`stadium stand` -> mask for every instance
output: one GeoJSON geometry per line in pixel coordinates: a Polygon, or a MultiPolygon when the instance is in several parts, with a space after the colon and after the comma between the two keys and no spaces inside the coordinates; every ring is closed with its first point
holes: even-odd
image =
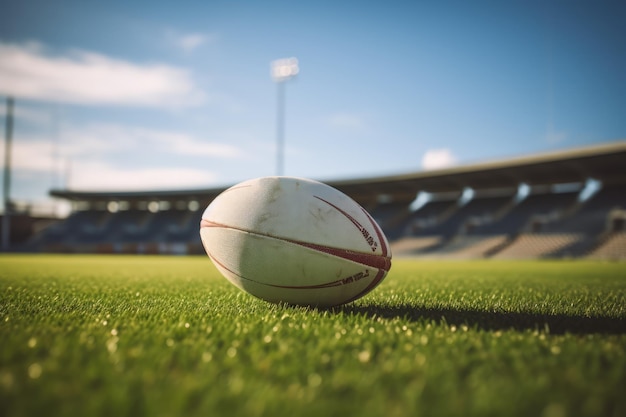
{"type": "Polygon", "coordinates": [[[374,205],[368,211],[385,232],[388,238],[394,240],[402,236],[403,232],[403,223],[410,214],[409,206],[415,197],[414,195],[395,197],[385,196],[374,205]]]}
{"type": "Polygon", "coordinates": [[[426,202],[423,206],[411,213],[408,205],[409,212],[402,223],[398,228],[401,231],[399,239],[391,239],[392,252],[407,255],[416,255],[433,248],[440,247],[443,241],[443,236],[424,233],[421,232],[445,221],[457,208],[457,202],[461,194],[459,191],[454,193],[445,193],[432,197],[431,201],[426,202]]]}
{"type": "MultiPolygon", "coordinates": [[[[508,259],[583,257],[598,259],[626,259],[626,169],[626,140],[584,148],[493,162],[391,176],[325,182],[350,196],[367,209],[381,226],[390,240],[394,256],[445,258],[485,258],[508,259]],[[586,196],[589,183],[599,184],[596,192],[586,196]],[[416,209],[417,196],[429,195],[416,209]]],[[[74,208],[70,216],[35,234],[27,243],[20,245],[18,250],[62,252],[158,253],[183,254],[203,252],[198,230],[203,209],[227,187],[210,189],[151,192],[79,192],[68,190],[51,190],[52,196],[69,200],[74,208]]]]}
{"type": "MultiPolygon", "coordinates": [[[[9,241],[16,245],[23,247],[27,245],[31,239],[41,231],[58,223],[58,219],[51,215],[41,215],[33,216],[27,211],[21,210],[19,211],[15,210],[10,218],[11,223],[11,227],[9,231],[9,241]]],[[[2,232],[2,228],[4,224],[4,215],[0,215],[0,232],[2,232]]]]}
{"type": "Polygon", "coordinates": [[[478,225],[472,229],[471,234],[488,235],[498,234],[505,235],[513,235],[523,231],[534,231],[539,229],[543,223],[558,217],[574,205],[581,190],[559,193],[555,193],[545,186],[531,188],[529,195],[511,207],[507,213],[495,221],[478,225]]]}
{"type": "Polygon", "coordinates": [[[592,259],[613,260],[620,260],[624,259],[624,255],[626,252],[626,232],[614,232],[608,236],[603,243],[589,253],[588,257],[592,259]]]}
{"type": "Polygon", "coordinates": [[[452,195],[442,195],[444,196],[435,195],[433,199],[407,217],[404,226],[404,234],[413,235],[418,235],[427,234],[422,232],[442,223],[454,213],[457,209],[460,193],[456,193],[452,195]]]}
{"type": "Polygon", "coordinates": [[[466,233],[469,224],[480,224],[489,222],[500,212],[509,205],[513,197],[513,193],[502,196],[475,197],[465,204],[460,201],[457,203],[456,208],[445,220],[433,226],[422,230],[422,234],[443,236],[444,238],[449,239],[456,235],[466,233]]]}
{"type": "Polygon", "coordinates": [[[493,255],[494,258],[507,259],[527,259],[547,257],[552,254],[578,242],[582,239],[582,236],[575,234],[532,234],[523,233],[515,238],[514,242],[508,245],[504,248],[493,255]]]}
{"type": "Polygon", "coordinates": [[[584,202],[581,202],[575,211],[564,217],[558,220],[544,224],[542,230],[549,231],[568,231],[587,234],[589,235],[598,234],[607,230],[610,226],[611,213],[616,210],[620,210],[626,208],[626,188],[622,185],[605,185],[594,195],[584,202]]]}

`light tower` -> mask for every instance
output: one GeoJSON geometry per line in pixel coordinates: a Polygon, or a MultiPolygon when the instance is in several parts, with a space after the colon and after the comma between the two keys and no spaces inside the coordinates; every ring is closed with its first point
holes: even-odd
{"type": "Polygon", "coordinates": [[[277,104],[276,127],[276,175],[281,176],[284,172],[284,129],[285,119],[284,115],[285,111],[285,82],[297,75],[299,71],[298,61],[295,57],[276,60],[271,62],[271,75],[277,86],[277,104]]]}
{"type": "Polygon", "coordinates": [[[2,251],[8,251],[10,246],[10,231],[12,210],[12,206],[10,193],[11,179],[11,160],[13,124],[13,113],[14,101],[12,97],[7,97],[6,104],[5,137],[4,173],[3,180],[3,193],[4,211],[2,221],[2,251]]]}

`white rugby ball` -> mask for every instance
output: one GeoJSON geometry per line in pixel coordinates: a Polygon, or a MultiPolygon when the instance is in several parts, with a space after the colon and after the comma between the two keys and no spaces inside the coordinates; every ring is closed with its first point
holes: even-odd
{"type": "Polygon", "coordinates": [[[335,306],[353,301],[372,291],[385,277],[391,266],[391,254],[388,242],[382,230],[366,210],[345,194],[325,184],[308,179],[289,177],[263,177],[242,182],[224,191],[209,204],[202,216],[200,233],[204,248],[215,266],[231,283],[252,295],[270,302],[323,307],[335,306]]]}

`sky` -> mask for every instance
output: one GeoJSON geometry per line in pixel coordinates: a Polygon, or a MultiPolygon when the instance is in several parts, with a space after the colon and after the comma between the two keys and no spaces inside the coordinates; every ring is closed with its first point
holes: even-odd
{"type": "Polygon", "coordinates": [[[359,1],[180,1],[176,2],[31,0],[5,3],[0,18],[0,120],[4,137],[7,96],[15,98],[11,190],[13,200],[45,205],[50,189],[143,191],[209,188],[230,185],[251,178],[277,174],[278,87],[269,74],[272,60],[297,57],[300,73],[284,83],[284,174],[325,181],[391,175],[503,159],[622,140],[626,139],[626,9],[624,1],[359,1]]]}

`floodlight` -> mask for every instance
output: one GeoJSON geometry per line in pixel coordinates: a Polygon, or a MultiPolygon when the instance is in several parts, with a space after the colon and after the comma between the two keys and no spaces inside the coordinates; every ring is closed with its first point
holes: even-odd
{"type": "Polygon", "coordinates": [[[277,144],[276,149],[276,175],[283,175],[284,167],[284,120],[285,82],[294,77],[299,73],[298,59],[294,57],[289,58],[279,59],[271,62],[271,75],[277,86],[277,100],[276,131],[277,144]]]}
{"type": "Polygon", "coordinates": [[[297,75],[299,71],[298,62],[297,58],[292,57],[290,58],[281,59],[272,61],[271,66],[271,75],[275,82],[284,82],[297,75]]]}

